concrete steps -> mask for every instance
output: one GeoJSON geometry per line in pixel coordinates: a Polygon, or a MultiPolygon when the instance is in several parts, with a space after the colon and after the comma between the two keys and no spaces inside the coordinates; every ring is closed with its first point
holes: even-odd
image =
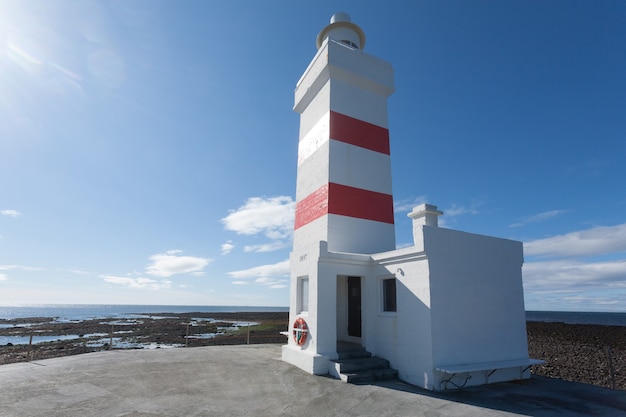
{"type": "Polygon", "coordinates": [[[374,357],[361,346],[357,344],[347,343],[341,342],[337,347],[338,359],[331,362],[330,370],[330,374],[334,377],[348,383],[367,383],[380,380],[384,380],[397,378],[398,372],[389,367],[389,362],[384,358],[374,357]]]}

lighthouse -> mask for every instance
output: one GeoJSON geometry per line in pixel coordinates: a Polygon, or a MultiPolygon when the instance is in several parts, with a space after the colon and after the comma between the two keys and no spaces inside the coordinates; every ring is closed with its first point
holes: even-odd
{"type": "Polygon", "coordinates": [[[300,114],[293,249],[290,256],[290,298],[288,343],[282,347],[282,359],[312,374],[329,374],[346,382],[396,377],[426,389],[440,390],[530,377],[530,366],[542,362],[528,358],[522,280],[523,248],[520,242],[441,228],[437,218],[443,214],[435,205],[423,203],[407,214],[412,220],[414,245],[396,249],[395,238],[387,100],[394,90],[393,70],[390,64],[363,51],[366,41],[365,32],[344,13],[336,13],[316,37],[317,52],[296,85],[294,111],[300,114]]]}
{"type": "Polygon", "coordinates": [[[315,374],[328,373],[328,361],[337,357],[337,340],[359,341],[362,335],[362,297],[364,273],[339,274],[324,261],[328,253],[370,254],[395,249],[395,239],[387,101],[394,89],[392,65],[362,51],[366,42],[365,32],[345,13],[336,13],[316,37],[317,52],[296,86],[294,109],[300,116],[296,197],[293,251],[291,255],[291,286],[290,319],[295,336],[283,350],[283,359],[315,374]],[[348,292],[352,297],[337,296],[348,292]]]}
{"type": "Polygon", "coordinates": [[[366,38],[362,29],[351,21],[347,14],[338,12],[316,38],[318,51],[296,86],[294,110],[300,114],[300,121],[294,238],[294,250],[315,242],[327,241],[329,250],[341,252],[372,253],[395,249],[395,241],[387,103],[387,97],[394,91],[392,67],[387,63],[363,52],[366,38]]]}

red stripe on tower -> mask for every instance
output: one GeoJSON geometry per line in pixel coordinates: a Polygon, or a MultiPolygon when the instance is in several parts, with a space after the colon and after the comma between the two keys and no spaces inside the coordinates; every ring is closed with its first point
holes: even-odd
{"type": "Polygon", "coordinates": [[[295,225],[293,229],[297,229],[327,214],[333,214],[362,219],[394,224],[393,209],[393,199],[391,195],[361,189],[333,183],[330,183],[321,187],[296,204],[295,225]]]}
{"type": "Polygon", "coordinates": [[[326,184],[310,194],[296,204],[295,215],[295,221],[294,230],[299,228],[327,214],[328,212],[328,202],[329,186],[326,184]]]}
{"type": "Polygon", "coordinates": [[[334,214],[394,224],[393,209],[393,199],[392,195],[351,187],[333,183],[329,183],[329,197],[328,210],[329,214],[334,214]]]}
{"type": "Polygon", "coordinates": [[[330,139],[336,140],[388,155],[390,155],[389,134],[388,129],[332,111],[330,113],[330,139]]]}

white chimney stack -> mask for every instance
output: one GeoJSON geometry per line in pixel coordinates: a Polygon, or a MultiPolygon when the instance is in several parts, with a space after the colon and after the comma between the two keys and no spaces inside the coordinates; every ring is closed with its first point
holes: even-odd
{"type": "Polygon", "coordinates": [[[413,228],[414,244],[416,245],[422,241],[422,226],[438,227],[438,216],[443,215],[442,211],[437,210],[437,206],[424,203],[413,208],[412,212],[408,213],[408,217],[413,218],[413,228]]]}

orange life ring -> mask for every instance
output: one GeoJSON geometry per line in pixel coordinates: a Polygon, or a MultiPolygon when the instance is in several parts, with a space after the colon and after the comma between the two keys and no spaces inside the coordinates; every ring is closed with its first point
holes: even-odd
{"type": "Polygon", "coordinates": [[[308,330],[308,326],[306,322],[303,318],[300,317],[295,320],[293,327],[293,335],[294,339],[298,346],[302,346],[306,342],[308,330]]]}

